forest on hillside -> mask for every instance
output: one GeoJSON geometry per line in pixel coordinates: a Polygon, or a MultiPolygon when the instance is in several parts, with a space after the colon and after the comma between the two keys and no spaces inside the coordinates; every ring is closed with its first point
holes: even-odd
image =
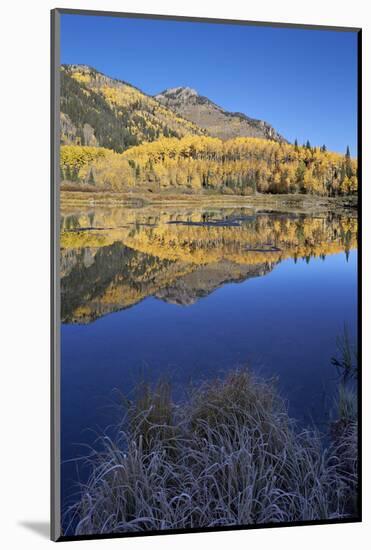
{"type": "Polygon", "coordinates": [[[214,193],[244,195],[252,195],[258,193],[298,193],[332,197],[356,194],[358,189],[357,170],[357,161],[350,156],[349,148],[344,155],[329,151],[324,147],[312,147],[309,142],[304,145],[292,144],[256,138],[236,138],[225,141],[207,136],[189,135],[180,139],[163,137],[155,141],[131,147],[121,154],[107,148],[70,145],[61,146],[60,162],[62,189],[72,183],[76,189],[86,188],[120,192],[137,189],[158,192],[168,188],[188,193],[214,193]]]}
{"type": "Polygon", "coordinates": [[[63,66],[61,72],[61,98],[60,102],[61,118],[61,143],[70,145],[91,146],[99,146],[111,149],[119,153],[132,146],[147,141],[152,141],[162,137],[182,137],[189,134],[201,134],[205,132],[190,121],[186,120],[129,84],[106,77],[92,68],[75,70],[69,66],[63,66]]]}

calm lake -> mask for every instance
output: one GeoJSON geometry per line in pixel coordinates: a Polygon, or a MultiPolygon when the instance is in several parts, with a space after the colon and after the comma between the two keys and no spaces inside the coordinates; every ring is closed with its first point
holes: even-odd
{"type": "Polygon", "coordinates": [[[337,352],[336,341],[347,325],[353,340],[356,336],[357,304],[357,219],[354,211],[344,214],[325,213],[317,214],[267,212],[243,209],[132,208],[62,208],[61,228],[62,316],[61,347],[62,405],[62,507],[73,501],[77,481],[85,479],[86,471],[76,459],[89,453],[84,445],[93,445],[98,434],[118,420],[116,388],[128,396],[140,380],[157,381],[164,378],[171,380],[176,398],[181,399],[188,386],[222,374],[235,367],[248,365],[263,377],[277,377],[280,391],[288,402],[291,415],[302,425],[314,425],[325,432],[333,404],[336,375],[331,359],[337,352]]]}

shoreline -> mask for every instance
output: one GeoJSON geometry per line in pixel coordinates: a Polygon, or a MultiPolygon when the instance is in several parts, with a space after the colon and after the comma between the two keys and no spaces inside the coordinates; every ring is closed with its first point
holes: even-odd
{"type": "Polygon", "coordinates": [[[235,195],[190,194],[164,193],[160,194],[137,192],[107,192],[86,190],[82,191],[62,190],[60,194],[60,201],[61,207],[92,206],[139,208],[150,206],[192,207],[247,208],[281,210],[311,213],[329,211],[345,211],[357,213],[358,203],[357,196],[335,197],[326,197],[298,194],[263,194],[249,196],[235,195]]]}

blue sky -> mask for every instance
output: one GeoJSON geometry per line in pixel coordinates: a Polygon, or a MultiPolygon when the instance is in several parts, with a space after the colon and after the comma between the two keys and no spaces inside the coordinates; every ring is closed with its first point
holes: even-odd
{"type": "Polygon", "coordinates": [[[115,18],[103,16],[87,16],[64,14],[61,18],[61,63],[76,63],[87,64],[110,76],[125,80],[151,95],[175,86],[190,86],[227,110],[243,112],[249,116],[265,120],[291,141],[297,138],[300,144],[309,139],[313,145],[326,144],[330,150],[344,152],[348,143],[354,157],[357,152],[357,36],[355,32],[315,31],[309,30],[156,20],[115,18]]]}

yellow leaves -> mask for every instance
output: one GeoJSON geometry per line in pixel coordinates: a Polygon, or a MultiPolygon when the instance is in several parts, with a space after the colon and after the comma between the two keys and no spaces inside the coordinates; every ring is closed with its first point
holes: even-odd
{"type": "Polygon", "coordinates": [[[340,189],[341,193],[345,195],[347,194],[356,193],[358,189],[358,181],[356,176],[355,175],[351,175],[351,176],[346,175],[340,185],[340,189]]]}
{"type": "MultiPolygon", "coordinates": [[[[336,218],[330,217],[296,217],[284,218],[261,214],[253,220],[237,226],[202,225],[205,212],[201,209],[194,209],[181,213],[177,210],[141,209],[104,209],[94,208],[94,227],[110,227],[109,231],[93,230],[69,231],[66,222],[68,215],[63,218],[61,241],[62,248],[97,247],[107,246],[115,242],[120,242],[132,249],[161,259],[179,262],[179,268],[183,265],[202,265],[227,260],[240,264],[255,264],[295,257],[318,256],[340,252],[357,246],[357,219],[350,217],[336,218]],[[185,219],[195,224],[191,225],[171,223],[185,219]]],[[[87,213],[79,213],[77,227],[86,228],[92,225],[87,213]]],[[[229,213],[233,218],[241,211],[232,209],[229,213]]]]}
{"type": "Polygon", "coordinates": [[[189,134],[204,134],[203,130],[193,123],[181,117],[171,110],[160,104],[153,98],[145,94],[135,87],[125,83],[108,77],[87,67],[77,66],[72,66],[69,70],[72,77],[84,85],[84,93],[89,90],[103,97],[111,108],[117,111],[118,116],[126,117],[125,123],[131,134],[136,136],[139,142],[154,139],[159,136],[175,134],[180,137],[189,134]]]}
{"type": "Polygon", "coordinates": [[[134,160],[140,158],[144,158],[149,161],[158,162],[164,162],[168,159],[180,158],[183,159],[192,158],[201,159],[212,156],[216,157],[220,155],[223,150],[223,143],[221,139],[202,136],[188,135],[180,139],[176,138],[161,138],[153,142],[147,142],[129,149],[123,153],[126,158],[134,160]]]}
{"type": "Polygon", "coordinates": [[[312,170],[308,169],[304,174],[303,185],[304,183],[304,190],[308,193],[310,193],[311,190],[314,186],[315,185],[314,181],[313,174],[312,170]]]}
{"type": "MultiPolygon", "coordinates": [[[[248,190],[253,191],[252,182],[256,182],[257,190],[261,192],[269,192],[287,193],[300,191],[313,194],[323,195],[327,193],[324,182],[333,180],[333,171],[340,171],[344,160],[342,155],[300,147],[296,148],[290,144],[280,143],[257,138],[237,138],[226,141],[211,137],[190,135],[181,139],[163,138],[151,143],[145,143],[127,150],[124,155],[133,161],[141,160],[144,164],[151,165],[154,171],[160,173],[155,167],[161,164],[161,186],[171,185],[200,187],[200,182],[205,181],[205,187],[243,194],[248,190]],[[173,162],[177,159],[178,172],[174,175],[174,167],[173,162]],[[188,173],[187,179],[183,173],[188,173]]],[[[351,186],[349,183],[339,189],[341,193],[349,193],[356,188],[356,177],[351,186]]]]}
{"type": "Polygon", "coordinates": [[[132,130],[135,135],[139,137],[142,141],[146,139],[146,134],[138,121],[142,118],[145,122],[146,130],[150,129],[162,135],[166,126],[183,135],[190,133],[200,133],[198,127],[191,122],[181,118],[173,112],[158,104],[159,103],[133,87],[122,83],[118,83],[114,86],[108,84],[93,88],[94,91],[102,94],[111,106],[119,107],[121,113],[128,109],[134,112],[137,123],[132,125],[132,130]]]}
{"type": "Polygon", "coordinates": [[[93,171],[96,184],[101,187],[116,191],[122,190],[123,186],[127,187],[131,187],[135,184],[133,170],[126,159],[120,155],[112,152],[104,158],[95,159],[91,167],[93,171]]]}
{"type": "MultiPolygon", "coordinates": [[[[348,194],[357,192],[357,160],[329,151],[323,151],[318,148],[304,147],[258,138],[241,137],[225,141],[206,136],[204,131],[191,122],[182,118],[136,88],[125,83],[108,77],[86,66],[74,65],[67,69],[74,79],[82,84],[84,94],[99,94],[107,103],[119,119],[117,131],[127,132],[140,145],[129,149],[120,156],[108,155],[107,150],[101,156],[90,148],[78,147],[61,151],[61,171],[63,181],[93,183],[103,188],[119,191],[136,186],[146,186],[159,188],[177,187],[188,192],[190,190],[241,195],[260,193],[304,193],[335,196],[339,194],[348,194]]],[[[73,140],[77,143],[96,143],[90,139],[85,139],[85,126],[71,138],[66,135],[62,136],[67,142],[73,140]]],[[[109,135],[105,142],[113,146],[113,139],[109,135]]],[[[69,126],[65,123],[64,135],[69,126]]]]}
{"type": "Polygon", "coordinates": [[[95,158],[104,157],[111,153],[110,149],[106,149],[101,147],[79,146],[71,145],[64,145],[66,146],[61,146],[60,151],[61,164],[68,164],[81,167],[83,165],[90,162],[95,158]]]}
{"type": "Polygon", "coordinates": [[[143,93],[142,95],[139,91],[132,87],[127,85],[121,84],[120,86],[114,87],[107,85],[94,89],[98,92],[101,92],[111,105],[116,105],[122,107],[126,107],[131,104],[142,99],[143,93]]]}
{"type": "Polygon", "coordinates": [[[353,175],[355,176],[351,176],[350,181],[349,187],[349,191],[348,192],[352,193],[356,193],[358,189],[358,181],[357,176],[353,175]]]}
{"type": "Polygon", "coordinates": [[[63,178],[63,179],[70,180],[84,179],[86,177],[89,167],[96,158],[103,158],[110,154],[110,150],[98,147],[79,146],[71,145],[60,146],[60,162],[63,178]]]}
{"type": "Polygon", "coordinates": [[[77,81],[85,84],[89,82],[90,80],[90,79],[89,75],[80,71],[74,71],[72,74],[73,78],[77,81]]]}
{"type": "Polygon", "coordinates": [[[299,192],[318,195],[354,194],[357,190],[357,163],[353,159],[350,165],[346,165],[343,156],[336,153],[326,152],[255,138],[237,138],[226,141],[201,135],[188,135],[180,139],[163,137],[131,148],[120,155],[106,149],[90,147],[67,146],[62,147],[61,162],[62,169],[67,165],[73,168],[80,179],[85,180],[91,176],[92,169],[95,183],[105,188],[118,191],[135,186],[155,186],[159,189],[173,186],[198,191],[209,189],[215,192],[242,195],[256,193],[294,193],[299,192]]]}

